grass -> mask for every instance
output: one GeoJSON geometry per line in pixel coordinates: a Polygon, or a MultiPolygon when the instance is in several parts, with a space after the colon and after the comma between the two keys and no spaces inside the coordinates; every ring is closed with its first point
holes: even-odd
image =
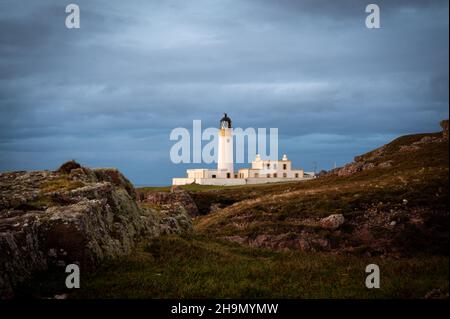
{"type": "MultiPolygon", "coordinates": [[[[304,183],[303,188],[297,187],[294,192],[275,192],[271,194],[268,190],[264,196],[255,197],[257,201],[247,204],[243,202],[232,208],[213,214],[203,216],[196,222],[201,225],[200,230],[209,230],[221,232],[226,229],[213,227],[215,222],[222,222],[233,228],[230,222],[235,218],[241,219],[247,217],[253,221],[271,221],[276,223],[280,220],[299,217],[323,217],[336,213],[347,215],[353,215],[363,212],[372,205],[381,203],[387,208],[398,209],[404,199],[408,200],[408,208],[425,206],[432,210],[444,210],[448,208],[448,194],[447,190],[448,176],[441,174],[437,176],[426,176],[426,184],[422,179],[418,181],[411,180],[405,185],[395,182],[395,178],[384,186],[385,179],[373,180],[369,183],[365,181],[354,181],[343,184],[337,184],[331,179],[326,182],[322,181],[322,185],[312,185],[313,181],[304,183]]],[[[227,199],[231,202],[233,198],[227,198],[227,194],[222,194],[221,200],[223,204],[227,199]]],[[[234,194],[235,202],[239,202],[239,194],[234,194]]],[[[416,178],[425,178],[422,174],[415,173],[416,178]]],[[[208,199],[212,196],[203,194],[208,199]]]]}
{"type": "Polygon", "coordinates": [[[39,185],[39,192],[37,197],[33,199],[21,204],[14,208],[22,210],[44,210],[49,207],[56,206],[63,204],[69,204],[70,200],[69,199],[59,195],[60,192],[69,191],[85,186],[84,182],[78,181],[74,181],[68,178],[68,175],[64,174],[55,178],[44,181],[43,183],[39,185]]]}
{"type": "Polygon", "coordinates": [[[57,178],[45,181],[45,182],[40,185],[40,189],[41,193],[48,193],[56,191],[68,191],[82,187],[86,184],[80,181],[74,181],[70,179],[69,179],[67,175],[62,175],[57,178]]]}
{"type": "MultiPolygon", "coordinates": [[[[81,289],[68,292],[64,287],[65,274],[63,269],[54,269],[36,277],[20,289],[22,296],[46,297],[65,292],[72,298],[422,298],[432,290],[448,296],[449,265],[448,248],[448,142],[422,144],[418,150],[402,152],[400,147],[410,145],[427,136],[439,138],[440,134],[422,134],[400,137],[384,147],[382,156],[376,151],[361,155],[358,160],[376,164],[391,162],[391,166],[366,170],[347,177],[331,175],[300,183],[290,183],[232,186],[185,185],[180,188],[189,192],[202,214],[208,214],[212,204],[225,208],[195,219],[195,234],[183,236],[165,236],[142,242],[131,255],[103,263],[95,272],[81,269],[81,289]],[[224,236],[255,236],[259,234],[288,234],[294,238],[304,227],[312,227],[299,223],[306,217],[322,217],[335,213],[342,213],[349,222],[375,205],[378,213],[398,212],[398,224],[405,225],[403,229],[376,226],[372,229],[375,239],[394,239],[389,245],[412,250],[401,257],[369,257],[370,243],[364,242],[352,256],[321,252],[278,251],[246,246],[220,240],[224,236]],[[365,287],[365,266],[372,263],[379,265],[381,272],[381,288],[370,290],[365,287]],[[418,227],[406,222],[419,213],[425,223],[418,227]]],[[[313,230],[324,237],[335,236],[349,236],[353,241],[351,226],[339,228],[339,234],[319,228],[313,230]]],[[[137,189],[138,192],[170,191],[170,187],[147,187],[137,189]]],[[[47,185],[43,187],[48,191],[55,187],[71,188],[62,181],[60,185],[47,185]]]]}
{"type": "Polygon", "coordinates": [[[389,161],[392,166],[374,167],[346,177],[341,177],[332,174],[309,181],[298,183],[289,183],[256,187],[248,186],[237,189],[227,189],[191,193],[202,215],[195,219],[195,227],[198,233],[219,238],[229,236],[238,236],[242,239],[255,239],[260,235],[283,236],[289,233],[299,234],[303,231],[317,235],[322,238],[330,239],[336,249],[349,246],[365,254],[381,251],[392,253],[399,252],[403,255],[412,256],[425,253],[448,255],[448,185],[449,169],[448,141],[424,143],[415,143],[425,138],[439,138],[440,134],[433,133],[400,137],[382,148],[358,157],[359,162],[380,164],[389,161]],[[310,220],[317,220],[332,214],[344,214],[347,223],[337,233],[312,226],[310,220]],[[361,222],[374,225],[367,228],[375,239],[366,244],[366,238],[360,236],[358,227],[361,222]],[[212,202],[224,209],[209,213],[212,202]],[[409,145],[421,145],[406,152],[400,150],[409,145]],[[414,219],[423,221],[423,227],[410,223],[414,219]],[[380,220],[374,223],[364,221],[366,217],[380,220]],[[395,221],[395,228],[389,226],[390,221],[395,221]]]}
{"type": "MultiPolygon", "coordinates": [[[[247,188],[250,186],[244,185],[233,185],[229,186],[211,185],[202,185],[194,183],[190,184],[177,186],[177,188],[187,191],[192,192],[201,192],[213,190],[221,190],[241,188],[247,188]]],[[[172,186],[150,186],[146,187],[137,187],[136,190],[142,192],[170,192],[172,186]]],[[[252,185],[251,188],[265,185],[261,184],[259,185],[252,185]]]]}
{"type": "MultiPolygon", "coordinates": [[[[443,292],[448,292],[448,257],[413,258],[397,260],[393,259],[369,258],[336,256],[318,253],[279,252],[242,246],[197,235],[183,237],[171,235],[142,243],[132,255],[106,263],[95,272],[84,272],[81,268],[81,288],[70,292],[70,298],[423,298],[430,290],[437,289],[443,292]],[[369,290],[365,286],[365,266],[371,263],[379,264],[381,272],[381,288],[369,290]]],[[[56,293],[69,292],[63,287],[65,275],[63,269],[59,269],[59,274],[55,271],[38,277],[22,290],[35,295],[44,296],[51,296],[56,293]]]]}
{"type": "MultiPolygon", "coordinates": [[[[193,192],[200,191],[213,190],[222,189],[229,186],[204,185],[201,185],[193,183],[194,184],[183,185],[177,186],[177,188],[193,192]]],[[[137,188],[137,191],[148,192],[170,192],[170,191],[172,187],[170,186],[153,186],[155,187],[149,186],[151,187],[141,187],[137,188]]]]}

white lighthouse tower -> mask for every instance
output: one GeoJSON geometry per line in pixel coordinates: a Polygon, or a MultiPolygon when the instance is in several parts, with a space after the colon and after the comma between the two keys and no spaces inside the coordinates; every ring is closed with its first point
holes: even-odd
{"type": "Polygon", "coordinates": [[[234,178],[233,157],[233,138],[231,120],[225,113],[223,118],[220,121],[220,125],[218,147],[218,172],[219,178],[234,178]]]}

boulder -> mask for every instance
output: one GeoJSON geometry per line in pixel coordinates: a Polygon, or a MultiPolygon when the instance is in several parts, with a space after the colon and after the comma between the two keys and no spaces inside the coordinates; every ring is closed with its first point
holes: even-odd
{"type": "Polygon", "coordinates": [[[337,170],[337,175],[341,177],[349,176],[353,174],[357,173],[363,170],[363,164],[356,162],[358,163],[351,163],[344,166],[344,167],[337,170]]]}
{"type": "Polygon", "coordinates": [[[329,216],[320,220],[320,223],[321,227],[329,229],[336,229],[340,227],[345,221],[345,219],[343,215],[341,214],[333,214],[329,216]]]}
{"type": "Polygon", "coordinates": [[[59,173],[70,174],[70,172],[74,169],[82,168],[81,167],[81,165],[74,160],[71,160],[61,165],[59,169],[56,171],[59,173]]]}
{"type": "Polygon", "coordinates": [[[199,211],[196,204],[188,192],[180,189],[176,189],[170,192],[149,192],[145,193],[140,196],[140,201],[151,205],[162,206],[167,206],[168,209],[178,209],[183,208],[189,216],[194,217],[199,215],[199,211]]]}

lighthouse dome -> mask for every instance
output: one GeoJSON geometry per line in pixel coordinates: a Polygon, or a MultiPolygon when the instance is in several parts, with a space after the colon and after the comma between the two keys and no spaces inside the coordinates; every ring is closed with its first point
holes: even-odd
{"type": "Polygon", "coordinates": [[[227,115],[227,113],[224,113],[224,115],[222,119],[220,121],[220,128],[231,128],[231,120],[227,115]]]}

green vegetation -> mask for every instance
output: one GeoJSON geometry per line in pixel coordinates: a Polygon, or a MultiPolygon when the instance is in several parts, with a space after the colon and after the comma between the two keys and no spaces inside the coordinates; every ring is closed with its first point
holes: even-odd
{"type": "MultiPolygon", "coordinates": [[[[202,192],[212,190],[224,190],[228,189],[245,188],[249,186],[244,185],[225,186],[211,185],[202,185],[194,183],[191,184],[176,186],[177,188],[191,192],[202,192]]],[[[171,190],[172,186],[149,186],[147,187],[141,187],[135,188],[139,192],[168,192],[171,190]]],[[[260,186],[258,185],[252,185],[255,186],[260,186]]]]}
{"type": "Polygon", "coordinates": [[[39,185],[39,192],[37,196],[31,200],[29,200],[25,203],[22,203],[14,208],[27,211],[32,210],[44,210],[49,207],[54,206],[65,204],[70,204],[70,199],[63,196],[59,193],[62,191],[68,191],[76,189],[85,186],[84,182],[78,181],[74,181],[68,178],[68,175],[62,175],[56,178],[50,179],[45,181],[39,185]]]}
{"type": "Polygon", "coordinates": [[[448,292],[448,257],[432,257],[396,260],[380,258],[345,257],[316,253],[280,252],[246,247],[201,236],[184,237],[174,236],[165,236],[143,244],[131,255],[108,263],[92,273],[82,271],[81,288],[70,292],[63,288],[65,275],[62,268],[57,276],[55,271],[41,276],[29,283],[30,287],[23,287],[22,291],[31,291],[36,296],[51,296],[56,293],[69,293],[71,298],[275,298],[421,298],[434,289],[448,292]],[[365,287],[365,266],[371,263],[379,264],[381,271],[381,288],[370,290],[365,287]]]}
{"type": "Polygon", "coordinates": [[[80,181],[74,181],[70,179],[67,176],[63,175],[60,177],[43,182],[40,187],[41,193],[47,193],[57,191],[68,191],[82,187],[86,184],[80,181]]]}
{"type": "MultiPolygon", "coordinates": [[[[433,297],[448,296],[449,261],[448,254],[448,189],[449,165],[448,140],[442,140],[440,133],[404,136],[383,147],[356,158],[356,164],[370,165],[361,170],[343,177],[333,173],[307,182],[235,186],[231,187],[190,185],[182,186],[192,197],[202,215],[194,220],[195,229],[194,234],[183,236],[165,236],[142,242],[131,255],[107,262],[94,272],[82,272],[81,289],[69,292],[63,287],[65,274],[60,268],[40,275],[21,289],[22,294],[43,297],[66,292],[73,298],[360,298],[423,298],[433,290],[433,297]],[[224,241],[223,237],[230,236],[244,240],[255,239],[258,235],[285,236],[286,241],[323,239],[335,249],[333,253],[306,251],[302,252],[287,245],[270,250],[224,241]],[[368,290],[364,285],[366,264],[379,264],[381,271],[381,289],[368,290]],[[343,214],[346,222],[337,230],[327,229],[310,222],[331,214],[343,214]],[[306,235],[298,235],[306,229],[306,235]]],[[[170,187],[146,187],[136,190],[141,194],[157,191],[170,191],[170,187]]],[[[61,182],[62,187],[72,187],[61,182]]]]}
{"type": "MultiPolygon", "coordinates": [[[[232,222],[238,219],[240,223],[247,222],[254,228],[256,224],[263,223],[266,228],[270,222],[275,230],[284,221],[290,221],[295,230],[298,220],[310,217],[325,217],[331,214],[339,213],[350,218],[362,214],[373,205],[377,205],[380,210],[403,209],[402,204],[403,199],[408,200],[408,209],[422,208],[424,205],[428,211],[445,210],[448,206],[448,190],[445,186],[449,179],[445,176],[424,176],[418,173],[414,176],[417,180],[411,180],[407,183],[396,182],[397,177],[393,176],[389,185],[382,185],[387,180],[377,179],[370,182],[353,181],[343,184],[339,180],[331,178],[303,183],[303,185],[296,185],[294,190],[285,193],[266,188],[266,195],[257,197],[248,203],[242,202],[232,208],[204,216],[196,220],[198,230],[205,233],[214,233],[218,235],[237,235],[246,230],[237,226],[232,222]],[[319,181],[323,185],[317,185],[319,181]],[[427,182],[423,183],[425,177],[427,182]]],[[[226,196],[231,193],[220,192],[221,194],[198,194],[210,200],[213,195],[223,204],[228,200],[230,203],[239,202],[239,196],[246,197],[250,192],[242,191],[242,194],[235,193],[232,199],[226,196]]]]}
{"type": "Polygon", "coordinates": [[[236,236],[253,239],[259,235],[283,235],[289,233],[298,233],[306,228],[308,232],[316,233],[334,242],[345,240],[345,245],[352,241],[352,246],[358,250],[364,251],[364,239],[358,244],[353,240],[358,238],[358,218],[364,220],[369,218],[379,220],[376,226],[371,227],[371,231],[375,237],[388,246],[396,246],[403,252],[412,255],[417,253],[448,254],[448,184],[449,170],[448,141],[439,140],[441,133],[404,136],[397,139],[383,147],[356,158],[357,163],[374,166],[344,177],[332,174],[306,182],[262,185],[257,187],[247,186],[241,188],[199,192],[191,194],[203,215],[195,220],[196,229],[199,233],[213,235],[218,238],[226,236],[236,236]],[[336,237],[333,231],[310,226],[310,219],[316,220],[332,214],[343,214],[347,222],[336,237]],[[223,209],[208,215],[212,203],[218,204],[223,209]],[[423,226],[407,223],[411,219],[419,219],[423,226]],[[388,226],[392,220],[398,225],[394,230],[388,226]],[[373,211],[372,215],[368,216],[368,211],[373,211]]]}

